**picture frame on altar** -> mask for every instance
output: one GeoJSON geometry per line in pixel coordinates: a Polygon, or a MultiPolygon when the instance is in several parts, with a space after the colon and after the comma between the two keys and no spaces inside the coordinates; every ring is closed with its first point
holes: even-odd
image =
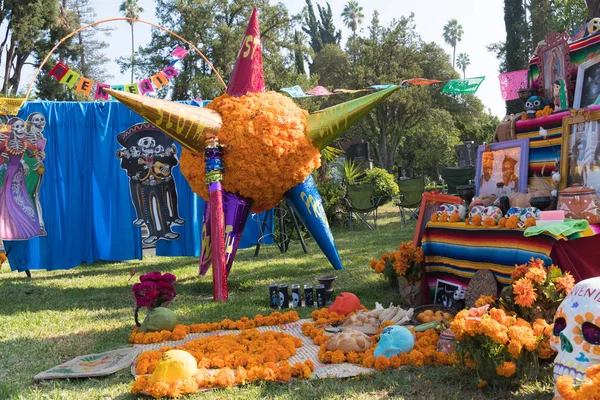
{"type": "Polygon", "coordinates": [[[577,111],[573,110],[571,116],[563,118],[563,127],[561,157],[560,167],[561,171],[560,190],[577,185],[595,189],[597,193],[600,193],[600,110],[590,112],[581,110],[577,111]]]}
{"type": "Polygon", "coordinates": [[[434,304],[452,308],[457,308],[462,296],[463,300],[464,297],[465,288],[458,284],[451,282],[439,279],[436,281],[436,285],[434,299],[434,304]]]}
{"type": "Polygon", "coordinates": [[[573,108],[578,109],[583,108],[600,103],[600,54],[588,60],[578,66],[578,71],[573,104],[573,108]]]}
{"type": "Polygon", "coordinates": [[[502,142],[482,145],[478,147],[478,153],[476,167],[476,196],[483,196],[493,194],[497,194],[497,182],[503,182],[507,195],[513,192],[519,192],[526,193],[528,181],[529,155],[529,139],[525,138],[502,142]]]}
{"type": "Polygon", "coordinates": [[[571,72],[572,66],[570,62],[569,34],[565,32],[559,34],[551,32],[547,35],[542,43],[538,45],[536,53],[538,60],[538,64],[539,74],[537,82],[540,96],[548,100],[555,105],[555,110],[560,109],[566,110],[572,102],[569,98],[573,92],[573,86],[571,82],[571,72]]]}

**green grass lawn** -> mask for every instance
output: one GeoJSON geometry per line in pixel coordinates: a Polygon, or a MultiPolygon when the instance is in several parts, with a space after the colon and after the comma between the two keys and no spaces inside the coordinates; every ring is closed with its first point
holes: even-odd
{"type": "MultiPolygon", "coordinates": [[[[332,268],[313,241],[308,241],[309,254],[303,254],[299,243],[292,243],[287,254],[281,255],[275,245],[262,247],[258,258],[253,258],[254,248],[239,251],[229,279],[229,302],[213,304],[210,272],[206,277],[198,277],[198,260],[194,258],[146,257],[141,261],[84,265],[68,271],[33,271],[33,279],[26,279],[24,274],[2,270],[0,278],[0,399],[134,399],[129,390],[133,379],[128,368],[106,378],[33,382],[33,375],[78,356],[125,347],[134,323],[133,317],[134,303],[131,287],[140,274],[156,270],[176,274],[178,296],[172,307],[182,323],[217,321],[226,317],[234,319],[273,311],[268,307],[268,283],[273,281],[291,283],[315,283],[314,276],[334,273],[332,268]],[[137,267],[137,275],[128,282],[132,267],[137,267]]],[[[398,370],[347,379],[296,381],[289,384],[263,383],[201,393],[187,398],[201,399],[339,399],[343,398],[362,399],[496,399],[517,398],[552,399],[551,367],[545,366],[536,382],[514,387],[488,387],[483,390],[476,389],[477,379],[473,371],[447,367],[402,368],[398,370]]],[[[382,278],[370,271],[369,260],[391,250],[401,242],[412,238],[414,226],[402,229],[396,207],[387,206],[380,210],[379,229],[375,231],[334,228],[334,234],[345,270],[335,272],[339,277],[333,286],[336,292],[349,291],[358,295],[364,305],[370,308],[378,301],[386,305],[397,300],[396,293],[388,287],[382,278]]],[[[299,308],[300,317],[309,317],[311,310],[299,308]]]]}

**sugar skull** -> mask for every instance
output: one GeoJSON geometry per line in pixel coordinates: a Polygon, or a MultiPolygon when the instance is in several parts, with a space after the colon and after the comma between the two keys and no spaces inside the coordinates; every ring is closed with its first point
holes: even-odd
{"type": "Polygon", "coordinates": [[[462,205],[461,205],[445,203],[441,205],[440,206],[437,212],[439,217],[442,213],[446,212],[448,216],[449,217],[450,217],[454,214],[458,214],[460,220],[464,220],[466,216],[466,208],[462,205]]]}
{"type": "Polygon", "coordinates": [[[280,291],[279,294],[279,307],[283,307],[285,301],[285,297],[283,292],[280,291]]]}
{"type": "Polygon", "coordinates": [[[493,218],[496,223],[497,223],[502,216],[502,212],[499,207],[493,206],[488,206],[483,209],[482,216],[482,221],[488,218],[493,218]]]}
{"type": "Polygon", "coordinates": [[[357,311],[361,309],[360,301],[358,297],[352,293],[347,292],[343,292],[338,295],[333,303],[328,310],[330,312],[335,312],[340,315],[347,315],[355,311],[357,311]]]}
{"type": "Polygon", "coordinates": [[[562,302],[554,317],[554,323],[553,334],[550,340],[551,347],[558,352],[554,364],[554,377],[556,382],[557,376],[568,375],[576,380],[584,378],[586,370],[590,367],[600,363],[600,276],[579,282],[562,302]]]}
{"type": "Polygon", "coordinates": [[[538,96],[532,96],[525,102],[525,107],[527,119],[532,119],[536,118],[536,112],[543,109],[547,104],[547,103],[542,97],[538,96]]]}
{"type": "Polygon", "coordinates": [[[536,219],[540,218],[539,217],[539,211],[537,208],[533,207],[529,207],[525,208],[522,208],[519,217],[519,227],[523,227],[524,226],[527,219],[532,217],[536,219]]]}
{"type": "Polygon", "coordinates": [[[485,207],[483,206],[474,206],[469,213],[469,215],[471,218],[476,215],[481,215],[483,220],[483,216],[485,207]]]}
{"type": "Polygon", "coordinates": [[[506,213],[505,217],[508,219],[509,218],[514,215],[518,217],[521,215],[522,209],[521,207],[511,207],[506,213]]]}
{"type": "Polygon", "coordinates": [[[382,356],[389,358],[397,355],[401,353],[408,353],[414,349],[414,338],[412,333],[406,328],[402,326],[393,325],[391,326],[387,326],[382,332],[377,346],[373,354],[375,358],[382,356]]]}

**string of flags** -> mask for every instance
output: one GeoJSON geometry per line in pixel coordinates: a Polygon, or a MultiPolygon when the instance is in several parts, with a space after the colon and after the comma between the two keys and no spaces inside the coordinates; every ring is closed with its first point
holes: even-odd
{"type": "Polygon", "coordinates": [[[134,83],[126,84],[111,85],[106,83],[97,82],[83,76],[60,61],[50,70],[49,75],[55,77],[58,82],[66,85],[77,92],[82,93],[88,96],[93,93],[95,99],[109,100],[109,94],[103,89],[108,88],[115,90],[144,95],[155,91],[166,85],[170,80],[179,74],[179,71],[173,66],[179,61],[183,59],[189,52],[178,45],[170,54],[176,57],[166,68],[151,76],[134,83]]]}
{"type": "MultiPolygon", "coordinates": [[[[436,80],[432,79],[416,78],[404,80],[400,83],[400,87],[405,87],[429,85],[438,85],[445,82],[442,92],[450,94],[474,94],[486,77],[473,77],[475,78],[458,79],[446,81],[436,80]]],[[[322,86],[318,86],[305,92],[299,85],[279,89],[284,92],[295,98],[303,98],[317,96],[326,96],[344,93],[353,93],[383,90],[398,86],[393,84],[385,85],[372,85],[367,88],[354,90],[350,89],[336,89],[332,92],[322,86]]]]}

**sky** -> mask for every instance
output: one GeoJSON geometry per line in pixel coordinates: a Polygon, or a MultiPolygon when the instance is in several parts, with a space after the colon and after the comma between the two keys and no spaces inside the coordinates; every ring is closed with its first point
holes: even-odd
{"type": "MultiPolygon", "coordinates": [[[[505,105],[501,98],[498,77],[498,67],[499,63],[494,54],[487,51],[486,46],[492,43],[505,40],[506,35],[504,25],[503,0],[431,0],[427,1],[401,0],[357,0],[363,7],[364,21],[361,27],[366,32],[374,10],[379,10],[381,24],[386,25],[394,19],[414,13],[417,31],[425,42],[437,42],[452,57],[452,48],[443,41],[443,26],[453,17],[462,25],[464,33],[462,41],[457,44],[456,54],[463,52],[468,53],[471,63],[466,72],[467,77],[486,76],[476,95],[493,114],[501,118],[505,113],[505,105]]],[[[128,71],[121,74],[115,61],[119,56],[130,56],[130,28],[127,23],[118,21],[106,24],[114,29],[110,37],[104,39],[111,44],[107,49],[107,56],[111,61],[105,66],[114,79],[106,83],[113,84],[128,83],[128,71]]],[[[120,17],[119,6],[122,0],[91,0],[97,14],[97,20],[120,17]]],[[[330,0],[336,27],[342,28],[342,45],[344,45],[351,31],[344,26],[340,15],[347,0],[330,0]]],[[[142,24],[135,24],[136,47],[148,43],[151,37],[151,26],[142,24]]],[[[139,18],[156,24],[154,0],[140,0],[139,3],[144,9],[139,18]]],[[[305,5],[305,0],[282,0],[291,13],[299,13],[305,5]]],[[[22,86],[26,85],[33,75],[33,70],[25,70],[22,86]]],[[[313,4],[325,5],[325,0],[313,0],[313,4]]],[[[400,82],[381,82],[381,84],[396,83],[400,82]]]]}

